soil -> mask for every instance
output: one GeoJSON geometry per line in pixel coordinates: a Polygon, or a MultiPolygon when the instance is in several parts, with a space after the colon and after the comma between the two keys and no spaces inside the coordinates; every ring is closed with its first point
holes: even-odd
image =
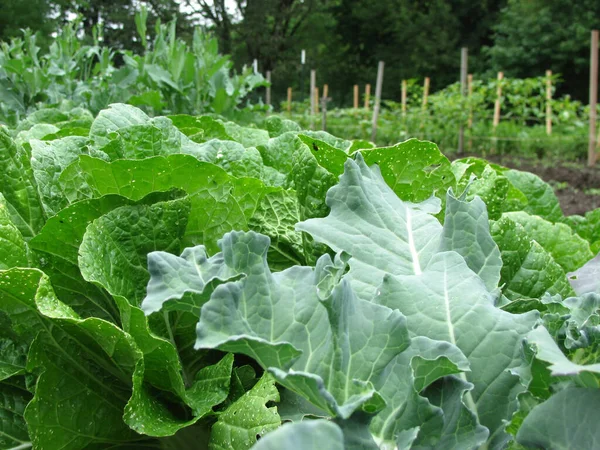
{"type": "Polygon", "coordinates": [[[513,155],[486,155],[486,159],[510,168],[534,173],[551,185],[554,189],[565,215],[581,214],[600,207],[600,162],[596,167],[590,168],[583,163],[552,161],[524,158],[513,155]]]}

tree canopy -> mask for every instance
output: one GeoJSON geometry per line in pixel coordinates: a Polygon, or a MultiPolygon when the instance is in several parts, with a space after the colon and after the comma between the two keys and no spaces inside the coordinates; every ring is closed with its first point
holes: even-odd
{"type": "Polygon", "coordinates": [[[159,20],[163,23],[176,17],[180,36],[187,38],[195,25],[212,30],[218,39],[221,52],[231,55],[237,69],[257,59],[260,72],[273,71],[274,99],[283,99],[287,86],[306,89],[309,69],[318,70],[318,84],[328,83],[336,101],[348,103],[354,84],[374,83],[377,61],[384,60],[386,64],[384,94],[385,98],[399,98],[400,79],[431,77],[433,90],[458,80],[460,47],[469,46],[469,70],[479,77],[489,77],[501,69],[507,76],[526,77],[541,75],[548,69],[561,74],[564,80],[561,90],[583,100],[587,95],[587,86],[590,30],[600,26],[600,3],[596,0],[508,0],[475,2],[468,0],[291,0],[34,0],[27,2],[16,0],[2,0],[2,14],[0,18],[0,40],[18,36],[21,28],[30,28],[47,37],[61,25],[79,15],[83,29],[90,37],[93,27],[103,27],[104,43],[119,49],[135,49],[140,47],[134,24],[134,15],[142,3],[149,7],[150,23],[159,20]],[[304,69],[299,58],[302,49],[306,49],[307,59],[304,69]]]}

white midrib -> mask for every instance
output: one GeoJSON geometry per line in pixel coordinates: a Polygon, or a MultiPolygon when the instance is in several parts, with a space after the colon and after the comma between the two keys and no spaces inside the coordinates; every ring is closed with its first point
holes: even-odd
{"type": "Polygon", "coordinates": [[[408,236],[408,242],[410,253],[412,258],[413,268],[415,275],[420,275],[422,272],[420,265],[418,253],[415,246],[413,233],[412,226],[412,216],[410,208],[406,208],[406,221],[408,236]]]}
{"type": "MultiPolygon", "coordinates": [[[[446,321],[449,333],[451,343],[456,347],[456,340],[454,326],[452,322],[450,307],[450,299],[448,293],[449,292],[448,287],[447,271],[444,271],[444,301],[446,313],[446,321]]],[[[477,418],[479,418],[477,408],[477,406],[474,401],[470,390],[465,392],[465,396],[464,397],[468,407],[475,414],[477,418]]],[[[465,372],[460,372],[459,377],[465,382],[470,383],[466,376],[465,372]]]]}

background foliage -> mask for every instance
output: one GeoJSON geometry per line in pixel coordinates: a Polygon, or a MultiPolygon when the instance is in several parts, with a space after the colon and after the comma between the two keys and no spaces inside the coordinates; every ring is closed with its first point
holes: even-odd
{"type": "MultiPolygon", "coordinates": [[[[143,47],[136,31],[134,15],[143,3],[148,7],[150,25],[158,19],[164,23],[176,18],[178,37],[191,43],[194,25],[200,25],[215,32],[222,53],[231,54],[234,67],[239,70],[257,58],[260,72],[273,71],[273,94],[277,101],[283,99],[288,85],[306,92],[308,69],[318,69],[318,84],[329,83],[331,95],[337,104],[350,104],[353,84],[374,83],[377,60],[386,60],[385,98],[399,99],[399,79],[431,77],[433,90],[442,88],[458,79],[460,46],[470,47],[470,69],[477,77],[486,78],[503,69],[507,77],[533,77],[542,75],[547,68],[563,75],[564,81],[560,93],[569,93],[582,101],[587,95],[589,31],[600,26],[600,3],[594,0],[571,2],[564,0],[509,0],[472,2],[465,0],[310,0],[135,0],[58,0],[24,2],[17,0],[3,0],[0,22],[0,40],[22,35],[20,28],[31,28],[39,34],[38,44],[42,47],[49,45],[51,34],[78,15],[84,17],[80,24],[89,44],[94,27],[103,28],[103,42],[113,48],[141,52],[143,47]],[[307,63],[304,69],[300,63],[300,49],[307,49],[307,63]]],[[[123,62],[117,55],[117,66],[123,62]]]]}

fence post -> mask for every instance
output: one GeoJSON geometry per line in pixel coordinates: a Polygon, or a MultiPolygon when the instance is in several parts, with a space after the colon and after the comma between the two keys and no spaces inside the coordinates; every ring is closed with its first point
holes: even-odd
{"type": "Polygon", "coordinates": [[[323,96],[324,98],[328,98],[328,84],[324,84],[323,89],[323,96]]]}
{"type": "MultiPolygon", "coordinates": [[[[472,103],[473,83],[473,75],[468,73],[467,79],[468,101],[469,110],[468,121],[467,126],[469,130],[472,128],[473,122],[473,107],[472,103]]],[[[472,137],[470,132],[469,136],[469,140],[468,147],[470,151],[472,148],[472,137]]]]}
{"type": "Polygon", "coordinates": [[[424,81],[424,85],[423,96],[422,105],[423,109],[425,109],[427,105],[429,92],[430,84],[430,79],[429,77],[425,77],[424,81]]]}
{"type": "Polygon", "coordinates": [[[323,131],[326,131],[326,127],[327,121],[326,117],[327,113],[327,97],[324,95],[321,99],[322,118],[322,122],[321,127],[323,131]]]}
{"type": "MultiPolygon", "coordinates": [[[[467,94],[467,85],[466,87],[467,79],[468,53],[468,48],[464,46],[461,50],[460,82],[461,97],[465,98],[467,94]]],[[[458,154],[462,154],[464,149],[464,125],[461,119],[459,130],[458,143],[458,154]]]]}
{"type": "Polygon", "coordinates": [[[406,80],[402,80],[401,101],[401,106],[402,116],[406,118],[407,106],[407,82],[406,80]]]}
{"type": "Polygon", "coordinates": [[[365,89],[364,107],[368,112],[369,108],[370,94],[371,90],[371,86],[370,84],[366,84],[365,89]]]}
{"type": "Polygon", "coordinates": [[[287,90],[287,109],[288,115],[291,115],[291,111],[292,95],[292,87],[288,87],[287,90]]]}
{"type": "Polygon", "coordinates": [[[590,116],[588,152],[588,166],[592,166],[595,165],[596,159],[596,127],[597,113],[596,109],[597,105],[598,87],[598,52],[599,30],[593,30],[591,34],[590,74],[590,94],[589,98],[590,110],[590,116]]]}
{"type": "Polygon", "coordinates": [[[430,79],[429,77],[425,77],[424,81],[423,92],[422,106],[421,113],[421,117],[420,124],[419,128],[421,129],[424,127],[425,111],[426,113],[429,92],[430,84],[430,79]]]}
{"type": "Polygon", "coordinates": [[[359,87],[358,85],[354,85],[353,96],[354,96],[353,101],[353,107],[355,110],[358,109],[359,101],[359,87]]]}
{"type": "Polygon", "coordinates": [[[375,97],[373,113],[372,122],[372,132],[371,141],[375,142],[377,130],[377,124],[380,107],[382,88],[384,69],[384,61],[379,61],[378,67],[375,97]]]}
{"type": "Polygon", "coordinates": [[[267,71],[266,74],[266,78],[268,83],[269,83],[266,89],[266,104],[270,106],[271,106],[271,71],[267,71]]]}
{"type": "Polygon", "coordinates": [[[546,131],[547,135],[552,135],[552,107],[551,103],[552,99],[552,71],[547,69],[546,74],[546,131]]]}
{"type": "Polygon", "coordinates": [[[310,95],[309,93],[310,101],[310,114],[313,115],[315,114],[314,89],[315,91],[316,83],[316,70],[311,70],[310,75],[310,95]]]}
{"type": "Polygon", "coordinates": [[[498,72],[497,78],[498,82],[497,89],[497,97],[495,101],[494,111],[493,124],[494,132],[498,125],[499,125],[500,117],[501,106],[502,88],[501,81],[503,80],[504,76],[503,72],[498,72]]]}
{"type": "Polygon", "coordinates": [[[319,101],[320,103],[319,94],[319,89],[320,88],[316,87],[314,89],[314,98],[315,110],[315,114],[319,114],[319,101]]]}

